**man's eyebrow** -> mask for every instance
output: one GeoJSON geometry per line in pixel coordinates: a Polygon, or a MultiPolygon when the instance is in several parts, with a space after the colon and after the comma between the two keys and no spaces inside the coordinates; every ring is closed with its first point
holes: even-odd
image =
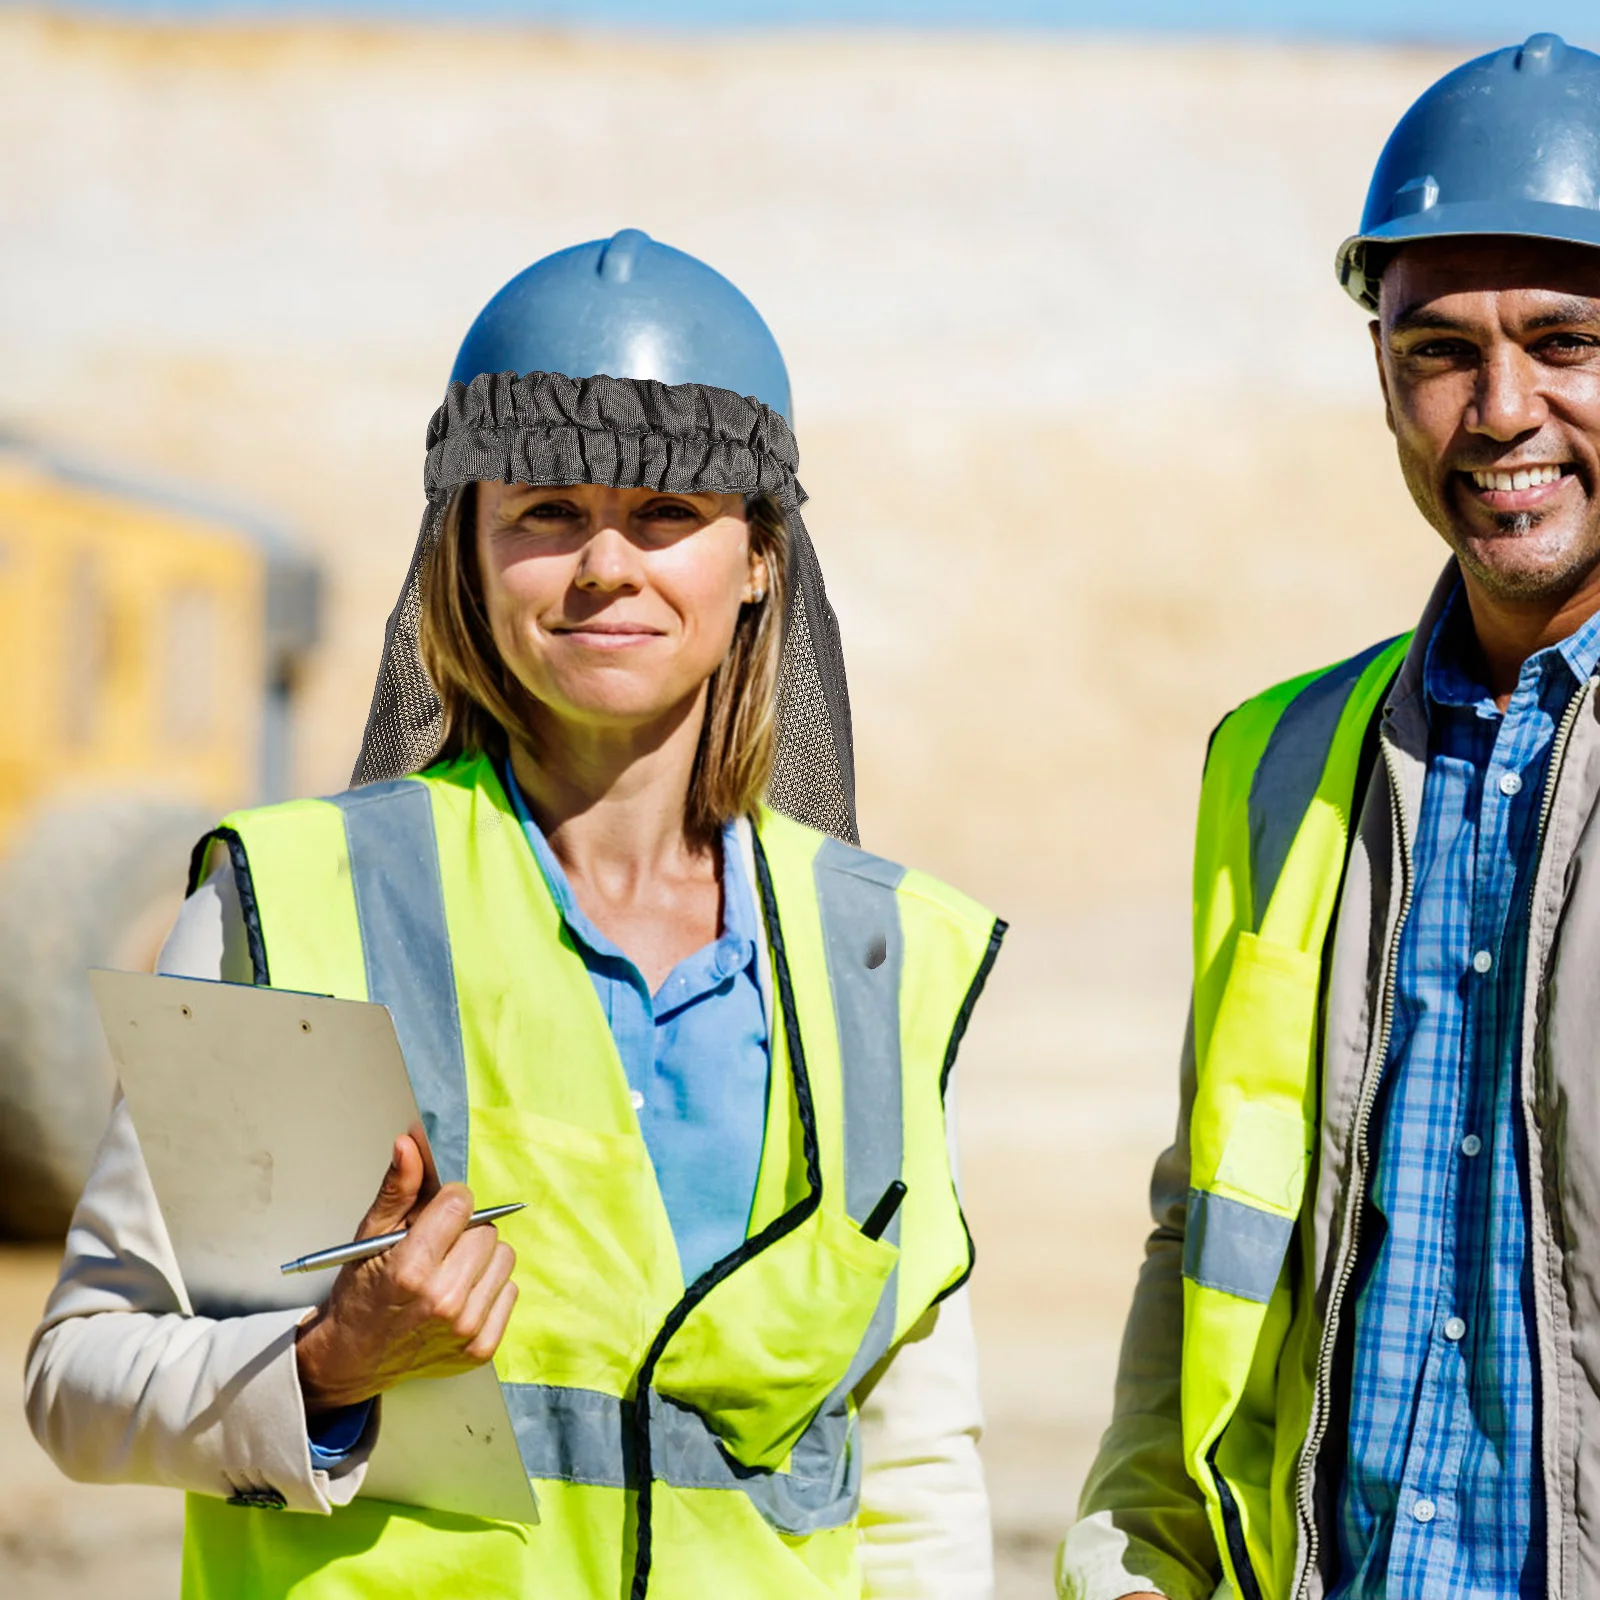
{"type": "MultiPolygon", "coordinates": [[[[1535,332],[1562,326],[1600,323],[1600,299],[1576,295],[1561,298],[1529,318],[1521,325],[1524,331],[1535,332]]],[[[1470,334],[1472,325],[1430,309],[1428,302],[1420,301],[1404,307],[1397,313],[1390,325],[1390,333],[1425,331],[1470,334]]]]}
{"type": "Polygon", "coordinates": [[[1450,332],[1468,332],[1468,325],[1431,309],[1428,302],[1422,301],[1403,307],[1395,316],[1390,324],[1390,332],[1397,333],[1424,330],[1450,332]]]}
{"type": "Polygon", "coordinates": [[[1524,326],[1529,331],[1536,331],[1559,326],[1588,323],[1600,323],[1600,300],[1591,297],[1574,295],[1565,297],[1543,311],[1528,319],[1524,326]]]}

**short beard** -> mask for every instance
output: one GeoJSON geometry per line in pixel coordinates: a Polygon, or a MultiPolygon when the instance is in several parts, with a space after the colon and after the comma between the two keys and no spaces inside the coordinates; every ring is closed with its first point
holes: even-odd
{"type": "MultiPolygon", "coordinates": [[[[1564,600],[1578,589],[1594,568],[1596,559],[1590,554],[1576,555],[1558,570],[1509,571],[1483,563],[1470,550],[1451,541],[1461,566],[1475,578],[1485,593],[1497,600],[1510,602],[1564,600]]],[[[1527,537],[1546,519],[1543,512],[1514,512],[1494,515],[1499,532],[1508,538],[1527,537]]]]}

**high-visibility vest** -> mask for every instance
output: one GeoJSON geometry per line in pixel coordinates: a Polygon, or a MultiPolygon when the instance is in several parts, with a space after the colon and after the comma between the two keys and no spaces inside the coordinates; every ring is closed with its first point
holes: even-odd
{"type": "Polygon", "coordinates": [[[1382,700],[1410,641],[1402,636],[1326,671],[1297,678],[1245,703],[1220,725],[1209,751],[1199,813],[1194,878],[1194,1042],[1196,1085],[1189,1136],[1190,1180],[1184,1254],[1184,1319],[1181,1382],[1183,1446],[1187,1470],[1204,1494],[1226,1577],[1241,1600],[1282,1600],[1290,1592],[1297,1549],[1296,1480],[1315,1393],[1321,1334],[1302,1257],[1292,1252],[1320,1119],[1320,1001],[1325,950],[1346,867],[1358,774],[1366,770],[1382,700]]]}
{"type": "Polygon", "coordinates": [[[851,1390],[932,1304],[966,1280],[973,1254],[950,1170],[942,1094],[959,1042],[998,947],[1004,924],[952,889],[764,811],[755,829],[756,884],[770,943],[772,1086],[749,1237],[740,1249],[687,1287],[619,1056],[584,962],[573,948],[492,761],[469,756],[410,779],[234,815],[216,832],[233,856],[257,982],[389,1005],[441,1177],[528,1203],[499,1226],[517,1252],[518,1305],[495,1362],[541,1513],[537,1526],[476,1521],[362,1498],[324,1518],[189,1497],[182,1588],[189,1600],[353,1600],[404,1594],[451,1600],[732,1595],[807,1600],[859,1594],[856,1517],[861,1467],[851,1390]],[[898,1178],[905,1201],[881,1240],[858,1226],[898,1178]]]}

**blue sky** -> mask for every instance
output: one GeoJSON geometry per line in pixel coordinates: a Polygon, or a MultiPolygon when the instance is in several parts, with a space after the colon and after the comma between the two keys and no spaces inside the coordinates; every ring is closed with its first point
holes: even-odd
{"type": "Polygon", "coordinates": [[[821,24],[1054,26],[1344,38],[1513,41],[1539,30],[1561,31],[1574,42],[1600,46],[1600,7],[1595,0],[1556,0],[1539,6],[1505,0],[62,0],[54,9],[138,16],[269,16],[287,13],[541,21],[602,26],[706,27],[821,24]]]}

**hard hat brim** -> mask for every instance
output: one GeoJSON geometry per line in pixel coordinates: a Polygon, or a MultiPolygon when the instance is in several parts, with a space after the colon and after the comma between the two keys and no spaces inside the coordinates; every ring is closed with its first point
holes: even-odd
{"type": "Polygon", "coordinates": [[[1369,311],[1377,310],[1379,275],[1367,272],[1365,259],[1369,246],[1380,245],[1392,250],[1409,242],[1448,237],[1527,237],[1600,248],[1600,211],[1574,205],[1527,200],[1447,203],[1395,219],[1346,239],[1338,250],[1335,266],[1339,282],[1356,302],[1369,311]]]}

